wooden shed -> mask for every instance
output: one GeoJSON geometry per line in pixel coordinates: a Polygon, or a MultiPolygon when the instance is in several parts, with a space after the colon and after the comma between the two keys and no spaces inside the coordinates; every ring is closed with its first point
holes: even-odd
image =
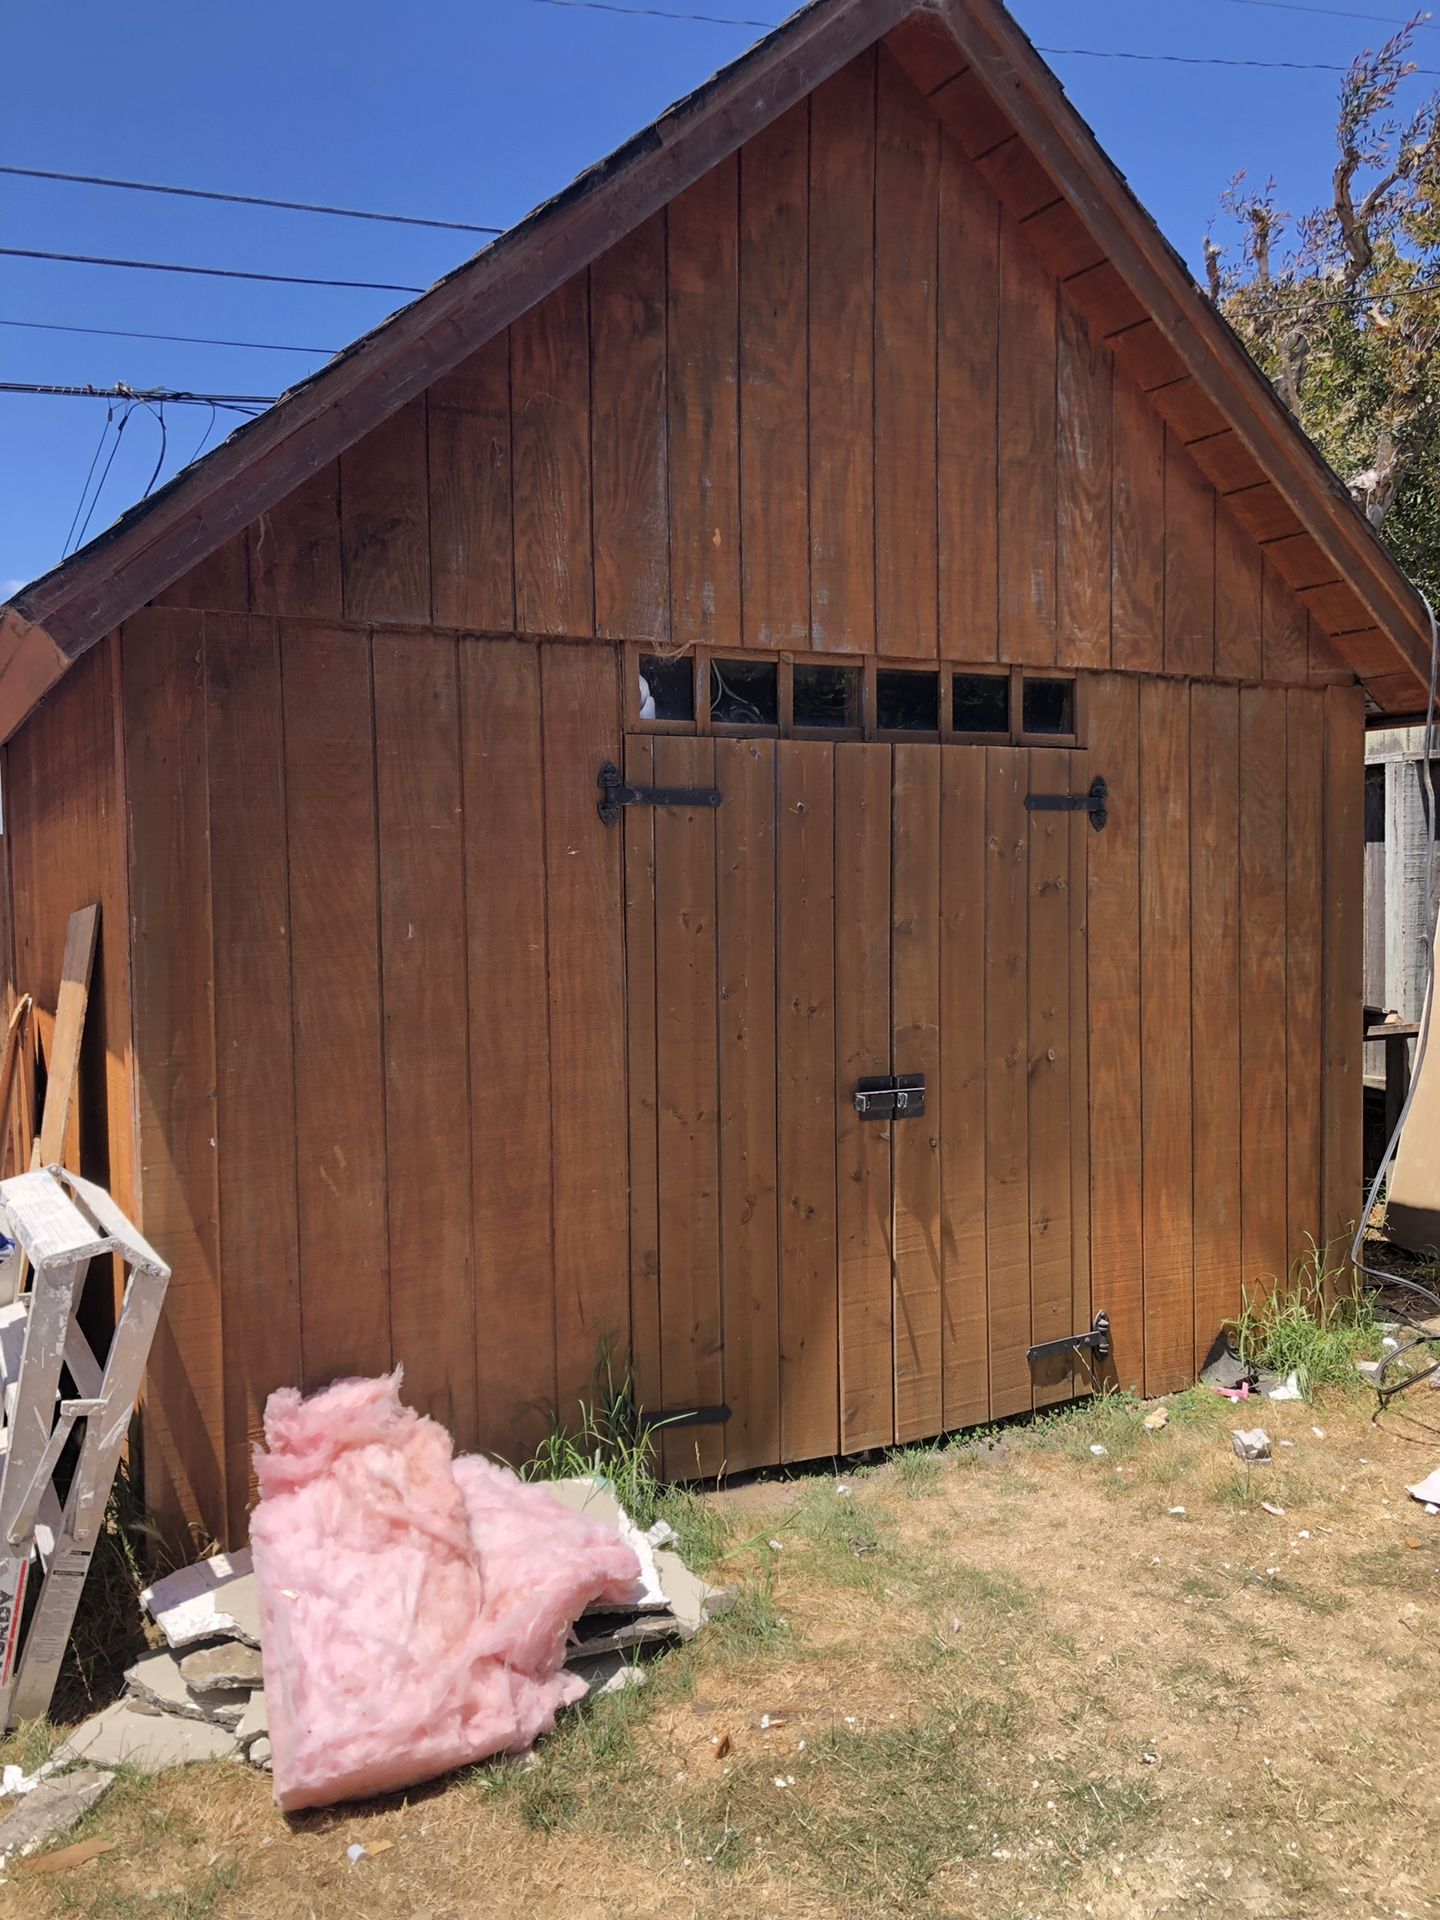
{"type": "Polygon", "coordinates": [[[161,1517],[243,1535],[251,1448],[270,1389],[404,1364],[407,1396],[474,1444],[514,1456],[587,1388],[601,1347],[630,1357],[647,1408],[699,1417],[666,1433],[671,1472],[734,1470],[907,1440],[1023,1411],[1074,1390],[1026,1356],[1109,1315],[1114,1378],[1159,1392],[1189,1380],[1242,1293],[1354,1218],[1360,1194],[1364,710],[1422,706],[1429,630],[1421,603],[995,0],[820,0],[2,610],[0,691],[10,983],[52,1006],[67,912],[99,899],[102,949],[78,1148],[175,1267],[146,1401],[146,1483],[161,1517]]]}

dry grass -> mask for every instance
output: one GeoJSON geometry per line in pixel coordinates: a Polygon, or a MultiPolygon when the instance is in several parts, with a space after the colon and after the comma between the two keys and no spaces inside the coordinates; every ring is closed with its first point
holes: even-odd
{"type": "Polygon", "coordinates": [[[74,1872],[0,1889],[28,1919],[234,1916],[451,1917],[634,1915],[903,1915],[1003,1920],[1233,1914],[1288,1920],[1440,1914],[1440,1835],[1433,1753],[1440,1680],[1440,1527],[1402,1493],[1440,1448],[1440,1406],[1423,1392],[1374,1426],[1365,1399],[1241,1409],[1195,1393],[1178,1398],[1165,1431],[1146,1433],[1140,1406],[1119,1400],[966,1450],[914,1450],[866,1473],[771,1483],[718,1496],[746,1593],[736,1614],[652,1665],[650,1686],[573,1717],[527,1769],[489,1767],[379,1806],[282,1821],[260,1777],[233,1763],[122,1784],[81,1829],[116,1842],[115,1851],[74,1872]],[[1259,1421],[1293,1443],[1246,1488],[1227,1429],[1259,1421]],[[351,1842],[394,1845],[351,1868],[351,1842]]]}

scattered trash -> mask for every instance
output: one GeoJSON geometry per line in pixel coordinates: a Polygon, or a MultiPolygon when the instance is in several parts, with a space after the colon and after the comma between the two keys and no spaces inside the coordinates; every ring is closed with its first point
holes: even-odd
{"type": "Polygon", "coordinates": [[[1303,1398],[1297,1371],[1291,1371],[1281,1385],[1270,1390],[1266,1397],[1272,1401],[1297,1401],[1303,1398]]]}
{"type": "Polygon", "coordinates": [[[1089,1450],[1093,1456],[1100,1457],[1104,1457],[1108,1455],[1108,1449],[1103,1445],[1099,1443],[1092,1443],[1089,1450]]]}
{"type": "Polygon", "coordinates": [[[216,1554],[164,1578],[142,1592],[140,1599],[171,1647],[182,1648],[225,1636],[257,1648],[260,1644],[259,1604],[250,1551],[242,1550],[229,1555],[216,1554]]]}
{"type": "Polygon", "coordinates": [[[1145,1429],[1153,1432],[1161,1430],[1167,1425],[1169,1417],[1169,1409],[1163,1405],[1153,1408],[1144,1418],[1142,1424],[1145,1429]]]}
{"type": "Polygon", "coordinates": [[[1262,1511],[1274,1517],[1286,1517],[1286,1510],[1280,1505],[1267,1501],[1261,1501],[1260,1506],[1262,1511]]]}
{"type": "Polygon", "coordinates": [[[1322,1440],[1326,1438],[1326,1430],[1317,1426],[1312,1426],[1311,1430],[1314,1437],[1322,1440]]]}
{"type": "Polygon", "coordinates": [[[588,1693],[644,1685],[644,1672],[631,1661],[596,1662],[647,1641],[687,1639],[735,1598],[695,1577],[676,1554],[642,1534],[599,1478],[529,1484],[482,1456],[455,1456],[444,1428],[401,1404],[399,1371],[376,1379],[343,1381],[304,1401],[293,1389],[272,1394],[264,1419],[268,1452],[256,1456],[261,1498],[251,1522],[265,1678],[263,1751],[273,1764],[276,1800],[285,1811],[394,1790],[500,1752],[521,1753],[553,1725],[556,1712],[588,1693]]]}
{"type": "Polygon", "coordinates": [[[1440,1507],[1440,1468],[1438,1468],[1425,1479],[1406,1488],[1411,1497],[1426,1506],[1428,1512],[1440,1507]]]}
{"type": "Polygon", "coordinates": [[[1279,1446],[1285,1448],[1293,1448],[1295,1444],[1294,1441],[1286,1438],[1281,1438],[1278,1442],[1279,1446]]]}
{"type": "Polygon", "coordinates": [[[1248,1381],[1242,1381],[1239,1386],[1234,1388],[1222,1386],[1211,1383],[1213,1390],[1218,1394],[1232,1401],[1239,1402],[1246,1401],[1250,1396],[1250,1389],[1248,1381]]]}
{"type": "Polygon", "coordinates": [[[13,1790],[16,1804],[0,1818],[0,1863],[8,1864],[13,1858],[23,1858],[72,1828],[85,1812],[95,1805],[109,1789],[115,1777],[112,1771],[87,1768],[61,1775],[55,1774],[29,1776],[29,1784],[13,1790]]]}
{"type": "Polygon", "coordinates": [[[1381,1372],[1382,1362],[1370,1360],[1357,1360],[1355,1364],[1358,1372],[1365,1377],[1373,1382],[1377,1380],[1381,1372]]]}
{"type": "Polygon", "coordinates": [[[358,1863],[367,1857],[368,1850],[365,1846],[356,1843],[349,1846],[346,1851],[346,1858],[352,1866],[358,1863]]]}
{"type": "Polygon", "coordinates": [[[733,1744],[731,1734],[727,1731],[716,1739],[714,1759],[721,1761],[729,1757],[733,1749],[733,1744]]]}
{"type": "Polygon", "coordinates": [[[115,1849],[118,1842],[95,1839],[89,1839],[69,1846],[30,1862],[26,1870],[33,1875],[61,1872],[84,1864],[115,1849]]]}
{"type": "Polygon", "coordinates": [[[1232,1430],[1232,1440],[1236,1456],[1248,1464],[1269,1463],[1272,1458],[1271,1439],[1264,1429],[1257,1428],[1250,1430],[1232,1430]]]}
{"type": "Polygon", "coordinates": [[[1168,1515],[1174,1517],[1186,1517],[1186,1508],[1183,1506],[1173,1506],[1166,1510],[1168,1515]]]}
{"type": "Polygon", "coordinates": [[[851,1497],[853,1493],[853,1489],[848,1485],[842,1482],[837,1481],[835,1487],[836,1495],[844,1497],[851,1497]]]}

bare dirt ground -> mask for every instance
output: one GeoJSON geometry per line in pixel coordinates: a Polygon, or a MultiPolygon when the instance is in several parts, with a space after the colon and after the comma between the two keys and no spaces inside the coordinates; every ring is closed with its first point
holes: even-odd
{"type": "MultiPolygon", "coordinates": [[[[743,1584],[735,1614],[650,1665],[648,1686],[575,1714],[528,1766],[483,1767],[400,1799],[285,1821],[272,1809],[266,1778],[232,1762],[119,1784],[77,1833],[113,1842],[113,1851],[68,1873],[18,1873],[0,1893],[0,1911],[51,1917],[468,1920],[468,1916],[923,1916],[999,1920],[1234,1915],[1280,1920],[1415,1920],[1440,1913],[1440,1525],[1402,1491],[1440,1461],[1440,1396],[1421,1389],[1375,1424],[1369,1396],[1237,1408],[1197,1390],[1173,1401],[1164,1430],[1147,1432],[1135,1403],[1106,1403],[979,1445],[909,1452],[866,1472],[757,1483],[715,1497],[731,1539],[722,1571],[743,1584]],[[1247,1475],[1231,1453],[1230,1428],[1260,1422],[1276,1438],[1275,1466],[1247,1475]]],[[[35,1729],[4,1752],[33,1761],[45,1735],[35,1729]]]]}

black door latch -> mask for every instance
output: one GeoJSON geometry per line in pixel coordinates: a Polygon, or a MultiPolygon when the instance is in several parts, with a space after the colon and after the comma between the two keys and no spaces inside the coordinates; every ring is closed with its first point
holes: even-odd
{"type": "Polygon", "coordinates": [[[854,1106],[862,1119],[898,1119],[923,1116],[925,1111],[925,1080],[923,1074],[871,1077],[859,1079],[854,1096],[854,1106]]]}
{"type": "Polygon", "coordinates": [[[1097,1360],[1109,1359],[1111,1351],[1111,1328],[1108,1313],[1102,1310],[1096,1314],[1090,1331],[1041,1343],[1028,1349],[1027,1359],[1031,1367],[1062,1354],[1092,1352],[1097,1360]]]}
{"type": "Polygon", "coordinates": [[[716,788],[638,788],[628,784],[613,763],[606,762],[599,771],[597,782],[602,794],[596,808],[600,818],[607,826],[617,824],[622,809],[629,806],[680,807],[693,806],[715,808],[721,804],[722,794],[716,788]]]}
{"type": "Polygon", "coordinates": [[[1097,777],[1092,783],[1087,793],[1078,795],[1040,793],[1026,794],[1025,805],[1028,811],[1088,812],[1092,825],[1097,832],[1105,827],[1108,817],[1108,786],[1103,777],[1097,777]]]}

